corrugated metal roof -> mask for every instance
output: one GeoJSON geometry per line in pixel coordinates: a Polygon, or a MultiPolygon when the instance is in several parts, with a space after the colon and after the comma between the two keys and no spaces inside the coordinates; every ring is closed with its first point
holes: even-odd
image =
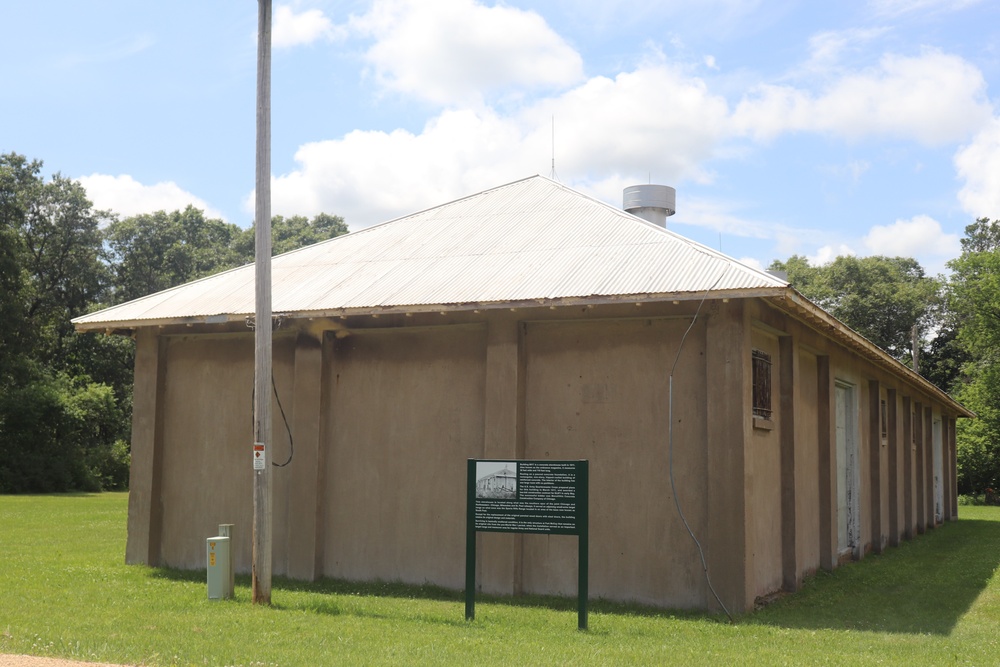
{"type": "MultiPolygon", "coordinates": [[[[755,293],[785,288],[786,282],[546,178],[536,176],[272,258],[272,310],[277,313],[302,313],[431,306],[450,307],[503,305],[512,302],[702,293],[708,290],[755,293]]],[[[254,265],[249,265],[74,319],[79,329],[142,325],[221,315],[240,317],[254,313],[254,265]]]]}

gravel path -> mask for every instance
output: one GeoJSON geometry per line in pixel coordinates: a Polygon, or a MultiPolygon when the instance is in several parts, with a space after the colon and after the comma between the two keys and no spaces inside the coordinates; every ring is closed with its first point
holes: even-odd
{"type": "Polygon", "coordinates": [[[73,661],[62,659],[47,658],[30,656],[0,654],[0,667],[124,667],[119,665],[113,665],[106,663],[94,663],[73,661]]]}

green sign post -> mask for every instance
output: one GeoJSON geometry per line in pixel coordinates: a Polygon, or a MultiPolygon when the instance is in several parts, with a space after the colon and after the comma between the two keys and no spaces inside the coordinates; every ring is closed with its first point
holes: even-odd
{"type": "Polygon", "coordinates": [[[571,461],[525,460],[486,460],[468,459],[467,487],[466,611],[466,620],[473,620],[475,616],[476,554],[476,532],[500,532],[577,535],[579,547],[578,578],[578,629],[587,629],[588,569],[588,548],[589,462],[585,460],[571,461]]]}

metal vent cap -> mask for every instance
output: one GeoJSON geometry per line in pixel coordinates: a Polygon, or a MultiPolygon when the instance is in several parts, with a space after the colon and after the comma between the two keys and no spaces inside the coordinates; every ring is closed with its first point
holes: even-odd
{"type": "Polygon", "coordinates": [[[632,186],[625,188],[623,195],[623,209],[630,213],[662,227],[666,227],[666,218],[676,213],[676,190],[670,186],[651,184],[632,186]]]}

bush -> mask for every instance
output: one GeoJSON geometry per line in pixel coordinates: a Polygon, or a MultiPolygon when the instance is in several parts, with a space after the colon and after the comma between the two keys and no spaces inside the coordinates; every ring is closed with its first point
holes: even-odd
{"type": "Polygon", "coordinates": [[[23,386],[0,391],[0,493],[44,493],[74,491],[95,491],[126,488],[128,476],[128,445],[118,437],[123,420],[111,387],[86,381],[76,383],[65,377],[50,378],[37,376],[23,386]]]}

